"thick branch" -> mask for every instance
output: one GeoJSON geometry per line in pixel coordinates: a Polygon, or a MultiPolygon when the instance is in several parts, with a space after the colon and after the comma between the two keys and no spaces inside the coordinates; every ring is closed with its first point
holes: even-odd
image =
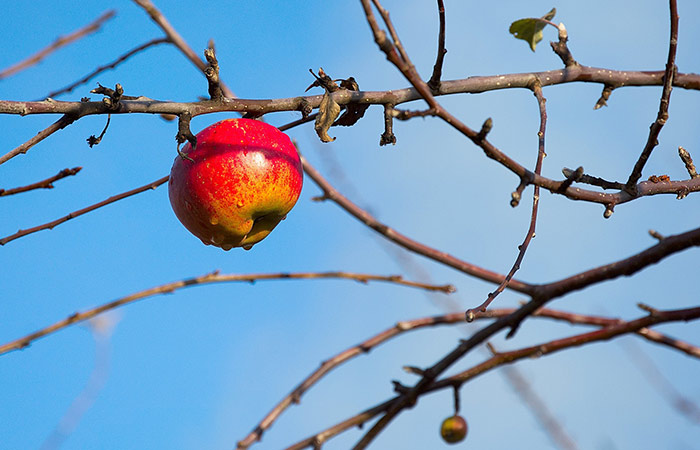
{"type": "MultiPolygon", "coordinates": [[[[612,339],[616,337],[641,330],[655,324],[668,322],[697,320],[700,316],[700,308],[689,308],[689,309],[666,311],[657,311],[653,314],[628,322],[622,321],[615,325],[608,326],[598,330],[514,351],[499,353],[486,361],[472,368],[450,377],[429,384],[421,394],[433,392],[461,385],[474,378],[498,367],[526,358],[538,357],[596,342],[612,339]]],[[[402,394],[366,410],[314,435],[307,438],[287,448],[286,450],[298,450],[319,445],[342,432],[353,427],[360,426],[375,417],[390,410],[402,401],[409,394],[402,394]]]]}

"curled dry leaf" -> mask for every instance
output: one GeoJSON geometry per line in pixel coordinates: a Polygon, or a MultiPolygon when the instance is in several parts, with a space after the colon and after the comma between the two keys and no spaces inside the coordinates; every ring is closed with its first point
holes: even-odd
{"type": "MultiPolygon", "coordinates": [[[[346,105],[345,111],[333,125],[334,126],[353,126],[359,119],[363,117],[370,104],[360,104],[354,103],[346,105]]],[[[349,77],[350,78],[341,81],[340,85],[341,89],[345,89],[353,91],[359,91],[359,86],[354,77],[349,77]]]]}
{"type": "Polygon", "coordinates": [[[323,97],[320,105],[318,114],[316,118],[314,127],[318,135],[322,142],[331,142],[335,140],[335,138],[328,135],[328,131],[338,116],[341,109],[337,102],[333,99],[330,93],[326,91],[323,97]]]}

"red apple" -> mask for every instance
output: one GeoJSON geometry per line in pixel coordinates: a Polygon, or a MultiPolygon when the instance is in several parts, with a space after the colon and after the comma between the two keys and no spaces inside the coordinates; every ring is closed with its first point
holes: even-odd
{"type": "Polygon", "coordinates": [[[263,122],[249,119],[228,119],[216,123],[206,128],[196,135],[197,141],[195,149],[188,143],[182,149],[187,158],[176,156],[169,179],[169,196],[172,207],[180,222],[206,245],[215,245],[227,251],[236,246],[248,249],[266,237],[294,206],[300,194],[303,177],[301,161],[294,146],[287,135],[276,128],[263,122]]]}

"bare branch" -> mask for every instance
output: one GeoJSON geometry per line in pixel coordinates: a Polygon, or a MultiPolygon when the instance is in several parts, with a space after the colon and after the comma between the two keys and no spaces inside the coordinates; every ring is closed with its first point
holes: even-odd
{"type": "Polygon", "coordinates": [[[65,168],[52,177],[25,186],[9,189],[0,189],[0,196],[7,196],[24,192],[36,189],[53,189],[54,187],[53,182],[69,176],[76,175],[83,167],[76,167],[71,169],[65,168]]]}
{"type": "Polygon", "coordinates": [[[219,274],[218,271],[201,276],[182,280],[162,285],[132,294],[80,313],[75,313],[64,319],[40,330],[0,346],[0,355],[15,350],[24,348],[34,341],[74,324],[90,319],[104,312],[154,295],[171,293],[179,289],[191,286],[225,282],[247,282],[252,283],[265,280],[295,279],[346,279],[366,283],[373,281],[379,281],[446,293],[454,292],[454,287],[450,285],[439,286],[403,280],[400,276],[386,276],[340,272],[314,272],[292,273],[252,274],[236,275],[219,274]]]}
{"type": "Polygon", "coordinates": [[[41,230],[52,229],[56,226],[61,224],[69,220],[120,200],[145,191],[154,189],[168,181],[169,176],[166,176],[140,187],[111,197],[105,200],[73,212],[58,219],[28,229],[20,230],[16,233],[7,237],[0,239],[0,246],[4,245],[14,240],[41,230]]]}
{"type": "MultiPolygon", "coordinates": [[[[437,250],[415,241],[380,222],[366,211],[350,201],[339,192],[302,156],[301,158],[305,173],[323,190],[323,198],[332,200],[350,214],[364,224],[398,245],[416,253],[446,265],[467,274],[492,283],[499,283],[504,279],[503,275],[492,272],[443,252],[437,250]]],[[[534,286],[517,280],[513,280],[509,286],[513,290],[524,293],[531,293],[534,286]]]]}
{"type": "Polygon", "coordinates": [[[164,43],[170,42],[166,37],[152,40],[134,48],[110,63],[97,68],[79,80],[61,89],[49,93],[46,97],[51,98],[66,93],[70,93],[77,87],[89,81],[99,74],[107,70],[112,69],[132,56],[148,48],[164,43]]]}
{"type": "Polygon", "coordinates": [[[444,61],[444,57],[447,52],[445,45],[445,9],[443,0],[437,0],[439,20],[438,49],[432,75],[427,84],[433,92],[439,92],[441,83],[442,69],[444,61]]]}
{"type": "Polygon", "coordinates": [[[19,146],[4,155],[0,157],[0,165],[20,154],[24,154],[32,147],[57,131],[62,129],[74,122],[79,117],[65,113],[62,117],[45,129],[41,131],[35,136],[19,146]]]}
{"type": "MultiPolygon", "coordinates": [[[[534,185],[533,200],[530,224],[523,242],[518,248],[519,252],[511,269],[504,279],[493,292],[489,294],[486,300],[481,305],[466,311],[466,320],[469,322],[473,321],[476,312],[484,312],[494,300],[508,285],[515,274],[519,269],[528,247],[535,234],[540,195],[540,186],[534,185]]],[[[538,103],[540,122],[538,133],[538,153],[536,165],[534,172],[537,176],[541,174],[543,161],[545,154],[545,136],[547,119],[546,104],[546,100],[543,95],[539,81],[534,83],[532,88],[538,103]]],[[[521,192],[516,191],[518,196],[513,195],[513,200],[519,199],[521,192]]],[[[520,185],[523,186],[525,179],[520,185]]]]}
{"type": "Polygon", "coordinates": [[[679,156],[683,162],[691,178],[696,178],[700,177],[700,174],[697,173],[694,163],[690,154],[685,148],[679,146],[678,150],[679,156]]]}
{"type": "MultiPolygon", "coordinates": [[[[144,9],[155,23],[164,31],[170,42],[174,45],[202,72],[206,74],[207,65],[192,49],[170,23],[157,7],[153,4],[151,0],[133,0],[136,4],[144,9]]],[[[234,98],[235,94],[223,83],[221,83],[221,88],[225,97],[234,98]]]]}
{"type": "MultiPolygon", "coordinates": [[[[538,357],[596,342],[607,340],[643,329],[655,324],[668,322],[696,320],[700,318],[700,308],[689,308],[680,310],[660,311],[655,315],[648,315],[632,321],[622,321],[614,325],[608,326],[592,332],[581,334],[518,350],[499,353],[482,363],[458,374],[441,380],[429,383],[420,395],[448,388],[453,388],[498,367],[526,358],[538,357]]],[[[287,448],[286,450],[298,450],[319,445],[346,430],[364,424],[380,414],[385,413],[403,402],[405,398],[410,396],[411,392],[397,396],[347,419],[299,442],[287,448]]]]}
{"type": "Polygon", "coordinates": [[[676,70],[675,61],[677,46],[679,18],[677,8],[676,0],[670,0],[670,19],[671,23],[669,48],[667,61],[664,76],[664,83],[659,108],[655,122],[651,125],[649,135],[644,148],[630,175],[626,185],[627,190],[634,195],[636,184],[642,175],[642,171],[653,150],[658,144],[658,135],[668,119],[668,110],[673,83],[676,70]]]}
{"type": "Polygon", "coordinates": [[[27,59],[8,68],[0,72],[0,80],[16,74],[16,73],[38,63],[47,56],[58,49],[97,31],[101,28],[102,24],[115,16],[116,10],[108,10],[90,24],[67,35],[57,39],[50,45],[27,59]]]}

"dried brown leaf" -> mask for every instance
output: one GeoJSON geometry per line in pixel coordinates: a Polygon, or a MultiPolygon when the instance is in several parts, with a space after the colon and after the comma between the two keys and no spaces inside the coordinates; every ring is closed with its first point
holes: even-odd
{"type": "Polygon", "coordinates": [[[319,106],[319,111],[315,121],[315,129],[322,142],[331,142],[335,140],[335,137],[330,137],[327,132],[338,116],[341,109],[337,102],[333,99],[330,93],[326,91],[319,106]]]}

